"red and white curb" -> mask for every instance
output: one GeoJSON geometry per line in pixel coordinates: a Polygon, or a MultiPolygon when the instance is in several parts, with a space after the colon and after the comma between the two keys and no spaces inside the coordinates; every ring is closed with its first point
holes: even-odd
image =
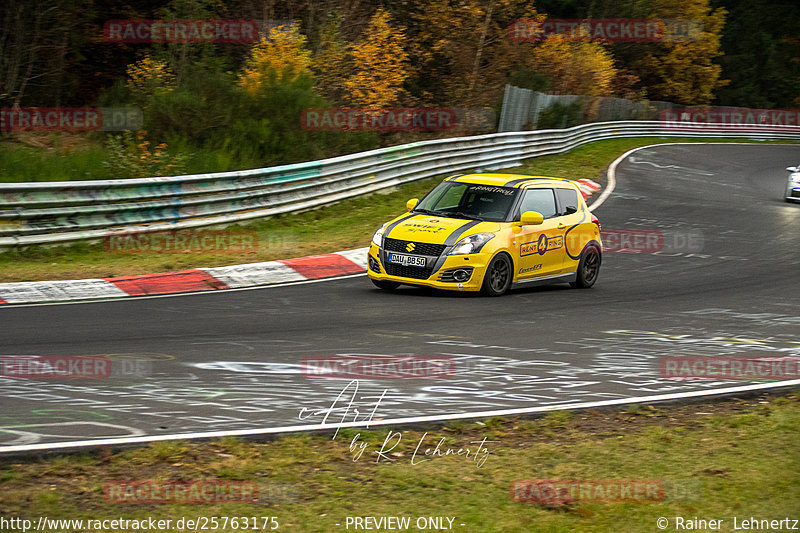
{"type": "Polygon", "coordinates": [[[575,181],[579,188],[584,199],[586,199],[601,188],[601,185],[591,180],[587,179],[580,179],[575,181]]]}
{"type": "MultiPolygon", "coordinates": [[[[21,304],[122,298],[137,296],[200,292],[263,286],[363,273],[367,270],[366,258],[368,247],[334,253],[282,260],[209,268],[199,268],[173,272],[111,278],[53,281],[0,283],[0,304],[21,304]]],[[[587,179],[580,179],[577,183],[585,199],[601,188],[599,184],[587,179]]]]}
{"type": "Polygon", "coordinates": [[[0,284],[0,304],[15,304],[119,298],[135,296],[197,292],[259,286],[317,279],[366,272],[367,247],[335,253],[283,260],[212,268],[200,268],[174,272],[100,279],[4,283],[0,284]]]}

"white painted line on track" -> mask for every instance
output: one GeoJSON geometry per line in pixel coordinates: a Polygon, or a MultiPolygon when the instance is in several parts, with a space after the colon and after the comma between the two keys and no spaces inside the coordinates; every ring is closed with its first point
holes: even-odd
{"type": "Polygon", "coordinates": [[[391,419],[368,422],[355,422],[328,424],[285,426],[283,427],[230,431],[204,432],[120,438],[114,438],[9,446],[0,446],[0,453],[12,453],[46,451],[105,446],[121,446],[167,440],[234,437],[269,435],[302,431],[316,431],[330,429],[336,429],[439,422],[461,419],[533,414],[561,410],[589,409],[634,403],[648,403],[767,390],[800,385],[800,380],[795,380],[710,390],[694,391],[661,395],[656,395],[562,405],[461,413],[391,419]]]}
{"type": "MultiPolygon", "coordinates": [[[[609,166],[607,172],[608,185],[592,204],[587,206],[592,211],[601,206],[605,201],[614,191],[616,184],[616,169],[619,164],[631,154],[643,149],[663,146],[708,145],[732,145],[761,146],[762,144],[752,142],[748,143],[736,142],[673,142],[669,143],[658,143],[634,148],[626,152],[613,161],[609,166]]],[[[769,146],[781,145],[783,143],[768,143],[769,146]]]]}

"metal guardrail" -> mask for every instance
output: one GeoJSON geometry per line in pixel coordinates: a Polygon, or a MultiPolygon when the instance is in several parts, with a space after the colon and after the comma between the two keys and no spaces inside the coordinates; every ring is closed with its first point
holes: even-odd
{"type": "Polygon", "coordinates": [[[266,216],[305,210],[412,181],[449,173],[514,167],[529,158],[562,153],[587,143],[611,138],[660,136],[745,138],[767,140],[800,139],[800,128],[795,126],[733,127],[712,128],[708,124],[684,125],[666,128],[662,123],[653,121],[627,121],[586,124],[566,129],[502,133],[418,142],[317,161],[251,170],[170,177],[93,181],[10,183],[0,184],[0,248],[18,245],[58,243],[101,238],[111,233],[173,230],[229,224],[266,216]]]}

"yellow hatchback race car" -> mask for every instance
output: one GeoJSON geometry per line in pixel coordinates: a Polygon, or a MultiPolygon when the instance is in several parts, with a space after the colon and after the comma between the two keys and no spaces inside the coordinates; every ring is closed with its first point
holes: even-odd
{"type": "Polygon", "coordinates": [[[407,202],[408,212],[385,224],[375,232],[368,254],[368,276],[378,288],[392,290],[403,284],[462,291],[480,291],[486,295],[500,296],[514,285],[536,282],[568,282],[574,287],[589,288],[597,281],[602,260],[602,246],[599,221],[588,209],[577,186],[570,180],[548,177],[500,174],[451,175],[420,200],[414,199],[407,202]]]}

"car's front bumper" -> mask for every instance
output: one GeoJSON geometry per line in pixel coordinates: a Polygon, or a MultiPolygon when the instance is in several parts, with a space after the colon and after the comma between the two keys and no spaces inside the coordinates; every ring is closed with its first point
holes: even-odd
{"type": "Polygon", "coordinates": [[[368,278],[378,281],[388,281],[411,285],[424,286],[445,290],[468,291],[480,291],[489,258],[485,254],[453,255],[444,256],[444,260],[439,267],[428,274],[421,269],[413,267],[394,268],[386,263],[385,256],[381,258],[381,249],[372,242],[368,254],[368,278]],[[469,271],[469,278],[461,282],[458,271],[469,271]],[[386,270],[395,271],[393,274],[386,270]]]}

